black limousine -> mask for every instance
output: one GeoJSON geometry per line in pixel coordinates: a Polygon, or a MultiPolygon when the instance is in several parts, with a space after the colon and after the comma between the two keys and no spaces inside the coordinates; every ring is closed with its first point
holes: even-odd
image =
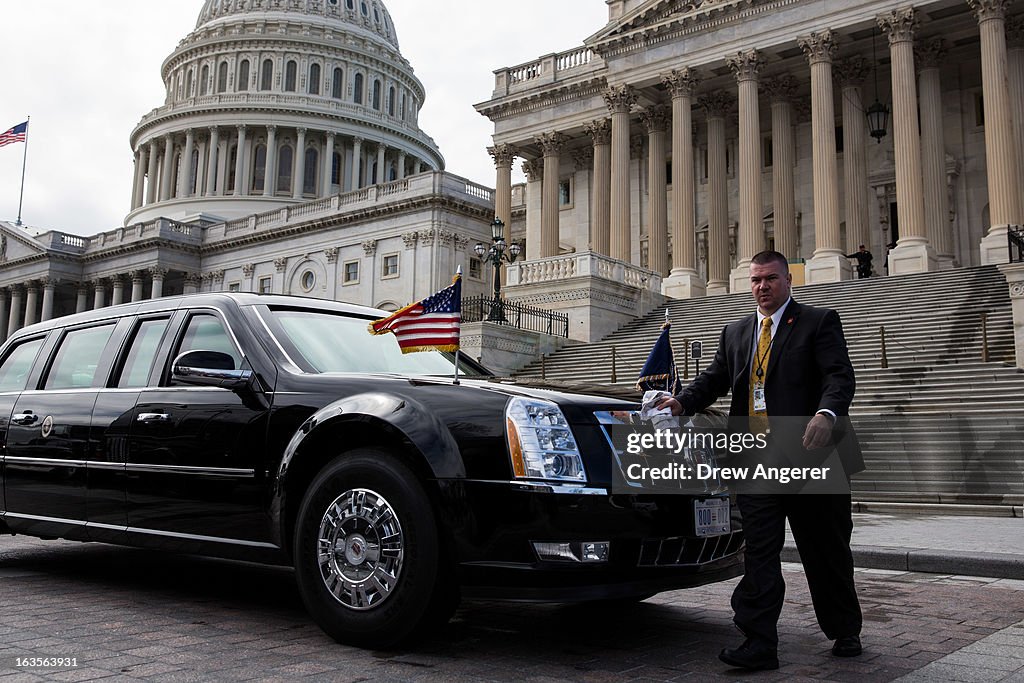
{"type": "Polygon", "coordinates": [[[459,384],[454,384],[454,353],[401,353],[393,335],[370,336],[366,324],[385,312],[323,300],[248,294],[201,294],[113,306],[43,322],[21,329],[0,347],[0,441],[2,449],[0,532],[111,543],[292,565],[303,600],[317,624],[338,641],[370,647],[394,646],[450,618],[462,596],[562,602],[644,598],[656,593],[731,578],[742,570],[742,533],[737,522],[702,528],[699,511],[729,509],[724,490],[684,495],[644,495],[643,491],[614,491],[611,484],[618,452],[608,434],[607,416],[635,410],[636,402],[519,386],[498,380],[471,359],[459,359],[459,384]]]}

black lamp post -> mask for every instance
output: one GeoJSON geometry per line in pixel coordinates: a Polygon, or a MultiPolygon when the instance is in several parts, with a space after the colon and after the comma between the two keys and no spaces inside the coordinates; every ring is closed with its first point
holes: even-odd
{"type": "Polygon", "coordinates": [[[873,63],[872,67],[874,79],[875,102],[868,107],[865,113],[868,123],[870,136],[876,139],[878,143],[887,135],[887,123],[890,112],[888,107],[879,101],[878,94],[878,81],[877,72],[878,66],[877,55],[875,51],[875,34],[873,28],[872,33],[872,45],[873,63]]]}
{"type": "Polygon", "coordinates": [[[500,269],[503,261],[510,263],[515,262],[522,250],[521,244],[515,242],[508,246],[504,239],[504,223],[496,216],[491,225],[492,231],[492,244],[489,249],[482,243],[477,243],[473,249],[481,259],[491,262],[494,269],[494,294],[489,315],[486,321],[499,322],[505,322],[500,294],[500,269]]]}

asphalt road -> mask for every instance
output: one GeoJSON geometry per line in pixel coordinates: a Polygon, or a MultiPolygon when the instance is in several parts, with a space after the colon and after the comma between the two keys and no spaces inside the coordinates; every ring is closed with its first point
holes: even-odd
{"type": "MultiPolygon", "coordinates": [[[[324,636],[305,614],[290,571],[264,566],[162,554],[110,546],[0,536],[0,682],[42,680],[76,681],[149,679],[162,681],[239,680],[291,681],[305,677],[335,681],[613,681],[736,680],[738,673],[717,661],[716,652],[741,640],[731,623],[729,596],[736,580],[701,588],[662,594],[638,605],[573,606],[467,603],[448,626],[415,647],[399,652],[366,651],[339,645],[324,636]],[[62,666],[31,666],[46,658],[74,659],[62,666]]],[[[755,675],[756,680],[963,680],[1024,682],[1024,581],[858,569],[857,582],[865,612],[864,655],[854,659],[835,659],[816,625],[800,565],[786,564],[789,593],[781,621],[780,671],[755,675]]]]}

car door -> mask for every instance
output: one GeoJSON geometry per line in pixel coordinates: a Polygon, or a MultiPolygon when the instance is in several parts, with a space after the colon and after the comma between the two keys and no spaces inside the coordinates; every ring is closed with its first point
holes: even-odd
{"type": "Polygon", "coordinates": [[[172,311],[161,311],[126,321],[130,329],[125,343],[114,365],[113,372],[106,387],[101,389],[93,407],[90,437],[92,455],[87,466],[87,513],[89,537],[94,540],[113,542],[125,542],[128,523],[126,498],[128,450],[131,424],[141,391],[154,379],[158,383],[161,369],[157,361],[162,343],[171,325],[172,311]]]}
{"type": "Polygon", "coordinates": [[[131,420],[126,473],[127,519],[131,541],[186,551],[230,552],[225,548],[234,545],[271,548],[265,489],[265,450],[269,405],[260,392],[181,384],[171,378],[171,361],[184,352],[196,350],[218,351],[230,355],[237,369],[249,369],[248,362],[221,311],[209,309],[188,311],[168,346],[159,385],[142,389],[131,420]],[[212,543],[222,546],[220,550],[202,547],[212,543]]]}
{"type": "MultiPolygon", "coordinates": [[[[13,344],[6,350],[0,363],[0,447],[4,447],[0,454],[0,458],[5,462],[0,467],[0,480],[4,480],[3,474],[6,468],[6,437],[10,420],[15,404],[21,393],[28,384],[29,376],[46,339],[45,334],[36,337],[23,339],[13,344]]],[[[0,511],[6,511],[5,486],[0,486],[0,511]]]]}
{"type": "Polygon", "coordinates": [[[110,320],[63,330],[49,359],[40,382],[25,389],[17,398],[7,431],[5,458],[5,500],[7,517],[15,519],[25,533],[63,535],[80,538],[85,536],[86,510],[86,467],[89,456],[89,435],[93,407],[116,349],[115,331],[117,321],[110,320]]]}

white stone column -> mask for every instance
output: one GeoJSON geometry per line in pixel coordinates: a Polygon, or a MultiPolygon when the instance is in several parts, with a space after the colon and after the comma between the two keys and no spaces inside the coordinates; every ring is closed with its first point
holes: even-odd
{"type": "Polygon", "coordinates": [[[24,321],[24,326],[30,326],[39,320],[38,315],[38,299],[39,289],[37,281],[29,280],[26,286],[25,308],[24,321]]]}
{"type": "Polygon", "coordinates": [[[158,183],[157,185],[158,168],[157,164],[158,160],[158,148],[156,139],[151,139],[148,146],[147,171],[147,184],[145,196],[145,204],[151,204],[155,202],[157,197],[158,183]]]}
{"type": "Polygon", "coordinates": [[[386,154],[387,146],[380,142],[377,147],[377,184],[383,184],[388,182],[385,165],[386,161],[386,154]]]}
{"type": "Polygon", "coordinates": [[[733,99],[723,91],[715,91],[699,98],[707,117],[707,168],[708,174],[706,204],[708,208],[708,272],[707,295],[728,294],[730,268],[726,147],[725,131],[726,118],[732,109],[733,99]]]}
{"type": "Polygon", "coordinates": [[[915,56],[919,70],[918,83],[920,98],[919,114],[921,129],[921,146],[925,220],[927,237],[935,252],[939,269],[950,269],[954,267],[953,230],[948,207],[948,192],[945,157],[945,143],[942,115],[943,110],[940,74],[947,52],[943,38],[933,38],[918,46],[915,56]]]}
{"type": "Polygon", "coordinates": [[[593,147],[593,182],[591,192],[590,250],[600,254],[610,255],[611,228],[610,224],[611,158],[610,148],[611,134],[611,125],[609,119],[598,119],[584,125],[586,132],[591,136],[593,147]]]}
{"type": "Polygon", "coordinates": [[[152,278],[151,295],[150,299],[156,299],[163,296],[163,287],[166,276],[168,272],[168,268],[161,268],[158,267],[149,269],[152,278]]]}
{"type": "Polygon", "coordinates": [[[496,172],[495,197],[495,217],[501,220],[505,226],[505,242],[511,245],[511,168],[513,161],[517,154],[514,147],[506,143],[502,143],[488,148],[488,152],[494,161],[496,172]]]}
{"type": "Polygon", "coordinates": [[[54,297],[56,282],[52,279],[48,277],[44,277],[40,281],[43,287],[42,307],[40,320],[45,321],[50,320],[53,316],[54,297]]]}
{"type": "Polygon", "coordinates": [[[758,74],[763,62],[757,50],[745,50],[729,57],[725,60],[737,79],[739,116],[738,182],[740,203],[737,242],[737,263],[730,275],[730,291],[741,291],[749,286],[749,266],[751,258],[765,247],[763,221],[761,136],[758,91],[758,74]]]}
{"type": "Polygon", "coordinates": [[[613,86],[603,95],[611,115],[611,180],[610,203],[610,257],[630,263],[631,259],[631,220],[630,197],[630,110],[637,100],[637,96],[631,87],[627,85],[613,86]]]}
{"type": "Polygon", "coordinates": [[[1009,258],[1007,231],[1009,225],[1020,225],[1024,220],[1021,215],[1021,201],[1013,126],[1013,115],[1009,89],[1005,21],[1008,0],[967,0],[979,23],[981,46],[987,180],[988,184],[990,227],[980,246],[982,264],[1005,263],[1009,258]]]}
{"type": "Polygon", "coordinates": [[[866,148],[867,123],[861,88],[864,80],[870,72],[871,64],[862,56],[856,55],[834,64],[834,76],[841,89],[843,135],[844,189],[844,212],[846,224],[846,239],[842,246],[847,254],[856,252],[862,243],[871,249],[871,238],[868,220],[868,190],[866,148]]]}
{"type": "Polygon", "coordinates": [[[270,124],[267,128],[267,140],[266,167],[264,175],[264,185],[263,196],[268,197],[273,197],[276,191],[277,177],[277,167],[278,155],[276,135],[277,126],[270,124]]]}
{"type": "Polygon", "coordinates": [[[928,240],[924,214],[924,191],[923,187],[917,92],[915,77],[913,43],[917,20],[914,9],[909,7],[878,16],[878,24],[888,36],[891,59],[893,104],[893,127],[899,236],[896,247],[889,253],[888,272],[893,275],[931,271],[937,268],[935,252],[928,240]]]}
{"type": "MultiPolygon", "coordinates": [[[[332,189],[333,159],[334,155],[335,135],[334,131],[325,133],[325,153],[323,163],[323,177],[321,198],[330,196],[332,189]]],[[[339,187],[342,183],[342,179],[339,177],[339,187]]]]}
{"type": "Polygon", "coordinates": [[[414,160],[413,175],[418,174],[422,172],[422,167],[423,163],[421,159],[417,158],[414,160]]]}
{"type": "Polygon", "coordinates": [[[137,302],[143,299],[144,272],[136,270],[129,273],[132,283],[131,302],[137,302]]]}
{"type": "Polygon", "coordinates": [[[676,298],[691,298],[704,296],[706,292],[706,283],[696,268],[696,215],[692,120],[693,95],[700,79],[695,70],[688,66],[678,70],[674,70],[662,78],[662,84],[669,90],[672,100],[672,212],[670,217],[672,250],[672,266],[669,276],[663,281],[662,290],[665,295],[676,298]]]}
{"type": "Polygon", "coordinates": [[[358,137],[354,137],[352,151],[352,168],[350,174],[350,184],[349,191],[353,191],[361,187],[360,168],[361,168],[362,144],[362,138],[358,137]]]}
{"type": "Polygon", "coordinates": [[[123,289],[124,291],[124,281],[120,275],[115,275],[112,279],[112,286],[111,305],[114,306],[118,305],[124,302],[123,289]]]}
{"type": "Polygon", "coordinates": [[[235,171],[235,179],[234,196],[244,196],[248,194],[249,184],[250,180],[248,176],[246,160],[247,143],[246,139],[247,135],[247,127],[243,124],[237,126],[237,147],[235,171]]]}
{"type": "Polygon", "coordinates": [[[19,285],[15,285],[10,288],[11,293],[9,318],[7,330],[7,336],[9,337],[22,327],[21,323],[23,306],[22,301],[22,287],[19,285]]]}
{"type": "MultiPolygon", "coordinates": [[[[1024,15],[1017,14],[1006,18],[1005,27],[1008,50],[1007,54],[1008,66],[1008,81],[1010,101],[1010,110],[1013,115],[1013,129],[1016,152],[1015,156],[1018,178],[1024,178],[1024,15]]],[[[1024,212],[1024,204],[1020,207],[1024,212]]]]}
{"type": "Polygon", "coordinates": [[[173,157],[174,145],[172,136],[169,134],[164,136],[164,150],[160,182],[160,201],[165,201],[171,199],[171,181],[173,173],[173,157]]]}
{"type": "Polygon", "coordinates": [[[556,256],[560,253],[559,208],[560,153],[566,138],[558,132],[548,132],[535,137],[535,141],[543,150],[542,208],[541,215],[540,258],[556,256]]]}
{"type": "Polygon", "coordinates": [[[140,146],[135,152],[134,159],[134,172],[131,205],[132,211],[138,208],[142,205],[143,197],[143,188],[145,181],[145,166],[146,162],[145,157],[146,153],[145,148],[140,146]]]}
{"type": "Polygon", "coordinates": [[[94,290],[94,297],[93,310],[105,307],[105,280],[101,278],[92,281],[94,290]]]}
{"type": "Polygon", "coordinates": [[[292,176],[293,182],[292,195],[293,199],[300,200],[303,196],[303,191],[305,179],[305,170],[306,128],[301,127],[297,129],[296,151],[293,157],[293,169],[292,176]]]}
{"type": "MultiPolygon", "coordinates": [[[[81,282],[77,285],[76,300],[76,313],[80,313],[86,311],[88,308],[88,290],[87,283],[81,282]]],[[[0,319],[2,319],[2,315],[0,315],[0,319]]]]}
{"type": "Polygon", "coordinates": [[[765,89],[770,95],[772,120],[772,186],[774,225],[774,249],[790,259],[799,257],[798,248],[794,187],[795,147],[793,127],[793,104],[797,95],[797,82],[790,74],[785,74],[765,81],[765,89]]]}
{"type": "Polygon", "coordinates": [[[648,259],[647,268],[664,277],[668,274],[668,245],[666,155],[666,132],[668,125],[668,115],[663,106],[657,105],[644,109],[641,113],[641,120],[648,134],[648,259]]]}
{"type": "Polygon", "coordinates": [[[217,195],[217,174],[219,150],[220,148],[219,129],[216,125],[209,127],[209,137],[207,167],[205,192],[206,196],[213,196],[217,195]]]}
{"type": "Polygon", "coordinates": [[[397,155],[397,172],[396,176],[398,180],[403,180],[406,176],[406,153],[404,150],[400,150],[397,155]]]}
{"type": "Polygon", "coordinates": [[[7,328],[9,321],[8,292],[6,288],[0,288],[0,342],[6,340],[8,332],[7,328]]]}
{"type": "Polygon", "coordinates": [[[844,280],[852,277],[852,268],[842,249],[839,214],[838,191],[838,171],[836,154],[835,121],[832,79],[832,58],[836,50],[834,32],[826,30],[798,38],[798,42],[808,59],[811,72],[812,138],[815,251],[804,269],[807,284],[844,280]]]}
{"type": "Polygon", "coordinates": [[[193,163],[193,154],[195,147],[195,135],[194,130],[190,128],[186,132],[186,139],[181,166],[181,177],[178,178],[178,197],[192,197],[194,188],[192,183],[193,163]]]}
{"type": "Polygon", "coordinates": [[[521,167],[527,181],[526,196],[527,203],[526,210],[526,237],[527,253],[530,258],[537,258],[540,252],[541,234],[541,218],[542,176],[543,164],[541,158],[531,160],[527,159],[522,162],[521,167]]]}
{"type": "Polygon", "coordinates": [[[197,274],[186,274],[184,278],[183,294],[194,294],[198,292],[202,281],[201,276],[197,274]]]}

